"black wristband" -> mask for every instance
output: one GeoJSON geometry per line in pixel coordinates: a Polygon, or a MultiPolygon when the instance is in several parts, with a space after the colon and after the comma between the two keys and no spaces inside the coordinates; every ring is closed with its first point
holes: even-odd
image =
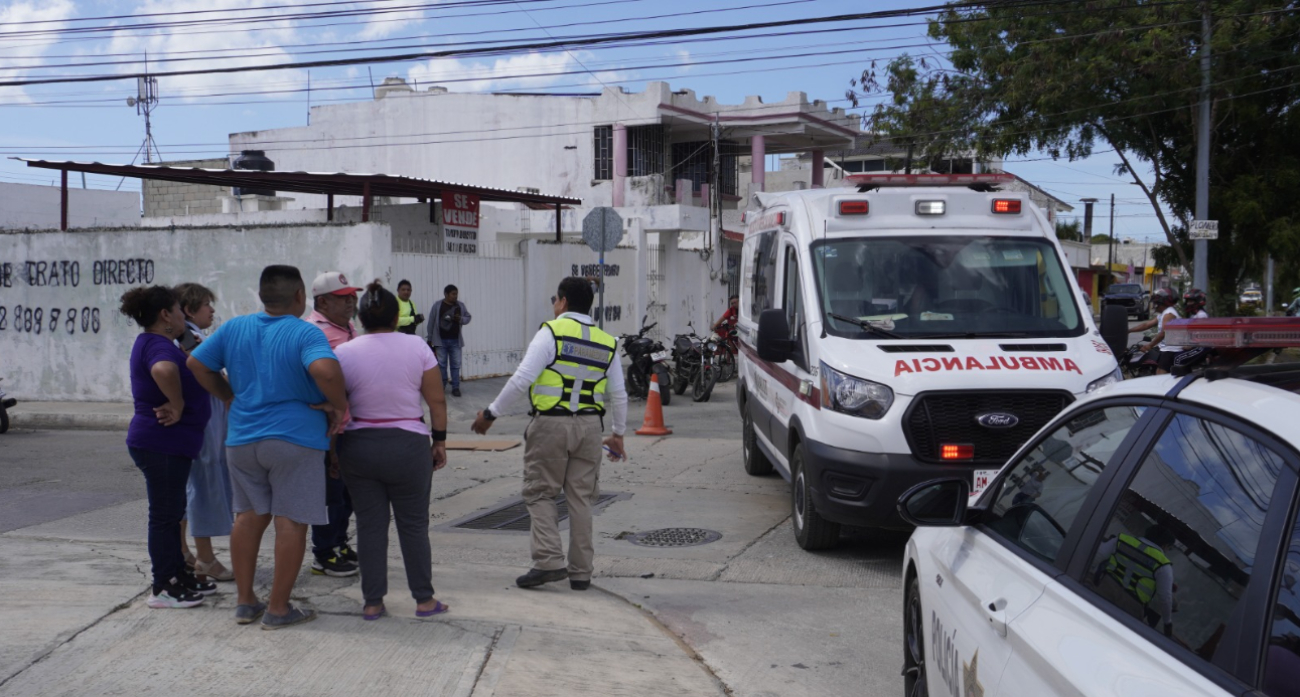
{"type": "Polygon", "coordinates": [[[445,442],[447,439],[447,432],[444,430],[440,430],[433,429],[431,432],[432,440],[435,442],[445,442]]]}
{"type": "Polygon", "coordinates": [[[482,412],[484,419],[490,422],[497,420],[497,415],[493,414],[489,408],[485,408],[482,412]]]}

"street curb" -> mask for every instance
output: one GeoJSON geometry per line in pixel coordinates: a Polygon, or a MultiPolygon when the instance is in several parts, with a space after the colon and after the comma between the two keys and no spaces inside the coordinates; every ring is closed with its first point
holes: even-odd
{"type": "Polygon", "coordinates": [[[40,430],[83,430],[106,431],[127,431],[132,417],[127,414],[97,413],[81,414],[39,412],[23,412],[20,405],[9,413],[12,428],[18,428],[40,430]]]}

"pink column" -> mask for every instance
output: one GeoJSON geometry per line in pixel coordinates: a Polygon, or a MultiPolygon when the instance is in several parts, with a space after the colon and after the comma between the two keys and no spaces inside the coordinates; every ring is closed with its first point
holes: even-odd
{"type": "Polygon", "coordinates": [[[752,182],[756,190],[761,191],[765,191],[765,137],[761,135],[754,135],[751,140],[752,178],[752,182]]]}
{"type": "Polygon", "coordinates": [[[627,171],[627,138],[626,127],[622,124],[614,124],[613,129],[612,147],[613,151],[613,162],[614,168],[612,186],[612,204],[615,208],[624,206],[627,171]]]}
{"type": "Polygon", "coordinates": [[[812,159],[812,170],[811,185],[813,189],[823,188],[824,184],[824,151],[821,149],[815,149],[811,151],[812,159]]]}

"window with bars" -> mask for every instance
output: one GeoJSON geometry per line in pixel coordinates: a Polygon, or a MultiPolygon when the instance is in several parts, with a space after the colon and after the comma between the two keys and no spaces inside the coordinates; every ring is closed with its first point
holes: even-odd
{"type": "MultiPolygon", "coordinates": [[[[628,176],[644,176],[663,173],[665,169],[665,130],[662,124],[651,124],[640,126],[627,127],[627,158],[628,176]]],[[[613,126],[596,126],[594,130],[594,180],[612,180],[614,171],[613,160],[613,126]]]]}
{"type": "Polygon", "coordinates": [[[612,145],[612,125],[594,127],[594,158],[593,179],[598,180],[611,180],[613,176],[612,145]]]}
{"type": "MultiPolygon", "coordinates": [[[[710,141],[692,141],[672,144],[673,169],[671,175],[671,179],[688,179],[692,181],[693,191],[699,192],[702,185],[711,181],[713,153],[710,141]]],[[[718,142],[720,147],[720,170],[718,174],[718,187],[721,194],[733,195],[737,194],[737,158],[743,147],[734,141],[723,140],[718,142]]]]}

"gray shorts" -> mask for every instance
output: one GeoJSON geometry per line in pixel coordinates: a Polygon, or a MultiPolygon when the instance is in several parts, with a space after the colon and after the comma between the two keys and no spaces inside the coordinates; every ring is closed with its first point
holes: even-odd
{"type": "Polygon", "coordinates": [[[326,502],[326,471],[324,463],[324,451],[308,448],[279,440],[265,440],[254,443],[227,447],[227,461],[233,492],[233,509],[235,513],[251,510],[259,515],[273,514],[302,524],[321,525],[329,523],[326,502]]]}

